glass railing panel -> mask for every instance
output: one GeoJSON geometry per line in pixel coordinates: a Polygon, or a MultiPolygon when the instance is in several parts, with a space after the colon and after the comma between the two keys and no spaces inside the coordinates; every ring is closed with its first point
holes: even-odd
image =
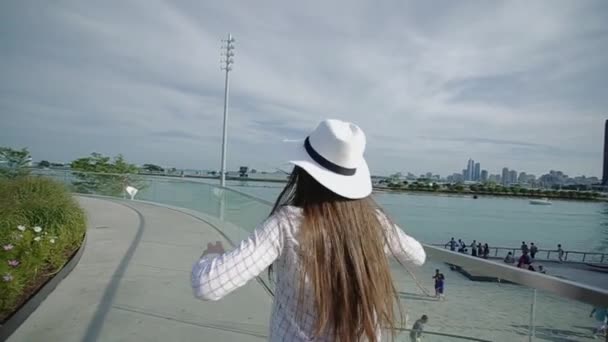
{"type": "Polygon", "coordinates": [[[242,228],[248,232],[252,232],[256,227],[268,217],[272,208],[269,203],[261,201],[232,190],[226,190],[223,192],[225,203],[225,209],[223,219],[242,228]]]}
{"type": "Polygon", "coordinates": [[[219,205],[219,200],[221,196],[219,189],[202,182],[186,181],[179,179],[156,177],[146,177],[147,186],[139,191],[136,198],[140,200],[144,200],[198,211],[214,217],[219,217],[220,208],[219,205]]]}
{"type": "Polygon", "coordinates": [[[531,320],[535,339],[541,341],[547,340],[552,341],[582,341],[591,340],[597,337],[593,331],[603,323],[596,320],[595,316],[589,317],[594,306],[589,304],[567,299],[541,290],[536,290],[536,298],[532,301],[534,304],[534,311],[531,320]]]}

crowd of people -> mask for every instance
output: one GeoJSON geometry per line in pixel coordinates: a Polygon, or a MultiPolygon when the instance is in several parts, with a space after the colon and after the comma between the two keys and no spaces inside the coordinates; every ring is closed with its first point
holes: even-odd
{"type": "MultiPolygon", "coordinates": [[[[538,252],[538,247],[534,243],[530,243],[529,247],[524,240],[520,248],[521,252],[521,256],[517,259],[517,267],[527,269],[531,271],[537,271],[541,273],[546,273],[546,269],[542,265],[538,265],[538,270],[533,266],[536,256],[538,252]]],[[[558,261],[561,263],[564,259],[564,255],[565,253],[561,245],[562,244],[558,244],[556,252],[558,256],[558,261]]],[[[507,256],[504,258],[504,262],[508,264],[515,264],[515,258],[512,252],[508,252],[507,256]]]]}
{"type": "Polygon", "coordinates": [[[460,253],[468,254],[469,250],[467,247],[470,247],[472,256],[481,257],[487,259],[490,253],[489,248],[490,250],[489,246],[486,242],[485,244],[479,243],[475,240],[468,246],[463,240],[459,239],[456,242],[453,236],[451,240],[446,243],[445,247],[449,246],[451,251],[457,251],[460,253]]]}
{"type": "MultiPolygon", "coordinates": [[[[521,254],[517,260],[513,252],[508,252],[503,261],[508,264],[516,264],[517,267],[527,269],[531,271],[537,271],[541,273],[546,273],[546,269],[542,265],[538,265],[537,268],[533,265],[537,254],[539,251],[538,246],[531,242],[529,246],[524,240],[520,248],[521,254]]],[[[479,243],[475,240],[468,246],[461,238],[456,241],[453,236],[445,245],[446,248],[449,247],[451,251],[467,254],[469,253],[469,247],[472,256],[488,259],[490,253],[490,249],[488,243],[479,243]]],[[[561,244],[558,244],[556,249],[558,261],[560,263],[564,261],[565,252],[563,249],[561,244]]]]}

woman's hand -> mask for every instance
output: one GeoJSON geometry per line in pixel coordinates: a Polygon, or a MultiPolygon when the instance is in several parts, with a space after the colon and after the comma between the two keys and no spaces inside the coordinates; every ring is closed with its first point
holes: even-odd
{"type": "Polygon", "coordinates": [[[209,254],[221,254],[225,253],[225,251],[221,242],[222,241],[216,241],[215,245],[208,243],[207,248],[203,253],[202,256],[203,257],[209,254]]]}

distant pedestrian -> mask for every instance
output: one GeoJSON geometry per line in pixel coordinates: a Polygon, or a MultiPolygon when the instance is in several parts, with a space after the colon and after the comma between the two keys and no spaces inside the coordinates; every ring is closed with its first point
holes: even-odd
{"type": "Polygon", "coordinates": [[[527,253],[529,253],[529,249],[525,241],[522,241],[521,250],[522,254],[527,253]]]}
{"type": "Polygon", "coordinates": [[[558,258],[560,263],[563,262],[564,255],[565,253],[563,249],[561,244],[558,244],[558,250],[557,248],[558,258]]]}
{"type": "Polygon", "coordinates": [[[422,337],[424,326],[428,321],[428,319],[427,315],[423,315],[422,317],[415,322],[410,332],[410,338],[411,342],[420,342],[422,341],[422,337]]]}
{"type": "Polygon", "coordinates": [[[595,335],[605,336],[604,337],[608,336],[608,308],[594,307],[592,311],[591,312],[589,317],[595,316],[596,321],[600,322],[600,325],[595,329],[594,334],[595,335]]]}
{"type": "Polygon", "coordinates": [[[483,254],[483,248],[481,243],[479,243],[477,249],[478,257],[481,257],[483,254]]]}
{"type": "Polygon", "coordinates": [[[450,246],[450,250],[452,251],[456,251],[456,244],[457,244],[455,240],[454,241],[454,237],[452,237],[450,241],[447,242],[449,243],[446,243],[445,247],[450,246]]]}
{"type": "Polygon", "coordinates": [[[546,274],[546,269],[543,269],[545,268],[541,265],[539,265],[538,268],[538,272],[544,274],[546,274]]]}
{"type": "Polygon", "coordinates": [[[463,241],[461,241],[461,253],[466,253],[466,248],[467,246],[465,242],[463,241]]]}
{"type": "Polygon", "coordinates": [[[526,268],[526,270],[531,263],[531,261],[530,256],[529,256],[527,251],[523,253],[519,259],[517,267],[520,268],[526,268]]]}
{"type": "Polygon", "coordinates": [[[444,288],[445,280],[445,276],[441,273],[440,273],[439,269],[436,269],[436,272],[433,278],[435,282],[435,295],[439,300],[443,299],[444,288]]]}
{"type": "Polygon", "coordinates": [[[504,258],[504,262],[508,264],[513,264],[515,262],[512,252],[508,252],[507,256],[504,258]]]}
{"type": "Polygon", "coordinates": [[[458,252],[461,253],[462,253],[465,247],[465,243],[460,239],[458,239],[458,252]]]}
{"type": "Polygon", "coordinates": [[[490,253],[489,246],[486,242],[484,245],[483,253],[483,257],[484,259],[488,259],[489,253],[490,253]]]}
{"type": "Polygon", "coordinates": [[[531,243],[530,250],[530,254],[532,259],[534,259],[536,254],[538,251],[537,245],[536,247],[534,243],[531,243]]]}
{"type": "Polygon", "coordinates": [[[474,240],[470,246],[471,248],[471,255],[475,257],[476,256],[477,256],[476,244],[476,240],[474,240]]]}

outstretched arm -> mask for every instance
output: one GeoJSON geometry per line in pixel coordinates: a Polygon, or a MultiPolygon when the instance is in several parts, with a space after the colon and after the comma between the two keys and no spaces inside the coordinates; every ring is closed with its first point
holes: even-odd
{"type": "Polygon", "coordinates": [[[244,285],[250,280],[257,276],[277,259],[282,249],[282,234],[277,215],[273,215],[258,227],[248,238],[244,240],[232,251],[220,254],[210,253],[202,256],[194,265],[192,269],[191,280],[194,293],[196,297],[205,300],[218,300],[238,288],[244,285]]]}

